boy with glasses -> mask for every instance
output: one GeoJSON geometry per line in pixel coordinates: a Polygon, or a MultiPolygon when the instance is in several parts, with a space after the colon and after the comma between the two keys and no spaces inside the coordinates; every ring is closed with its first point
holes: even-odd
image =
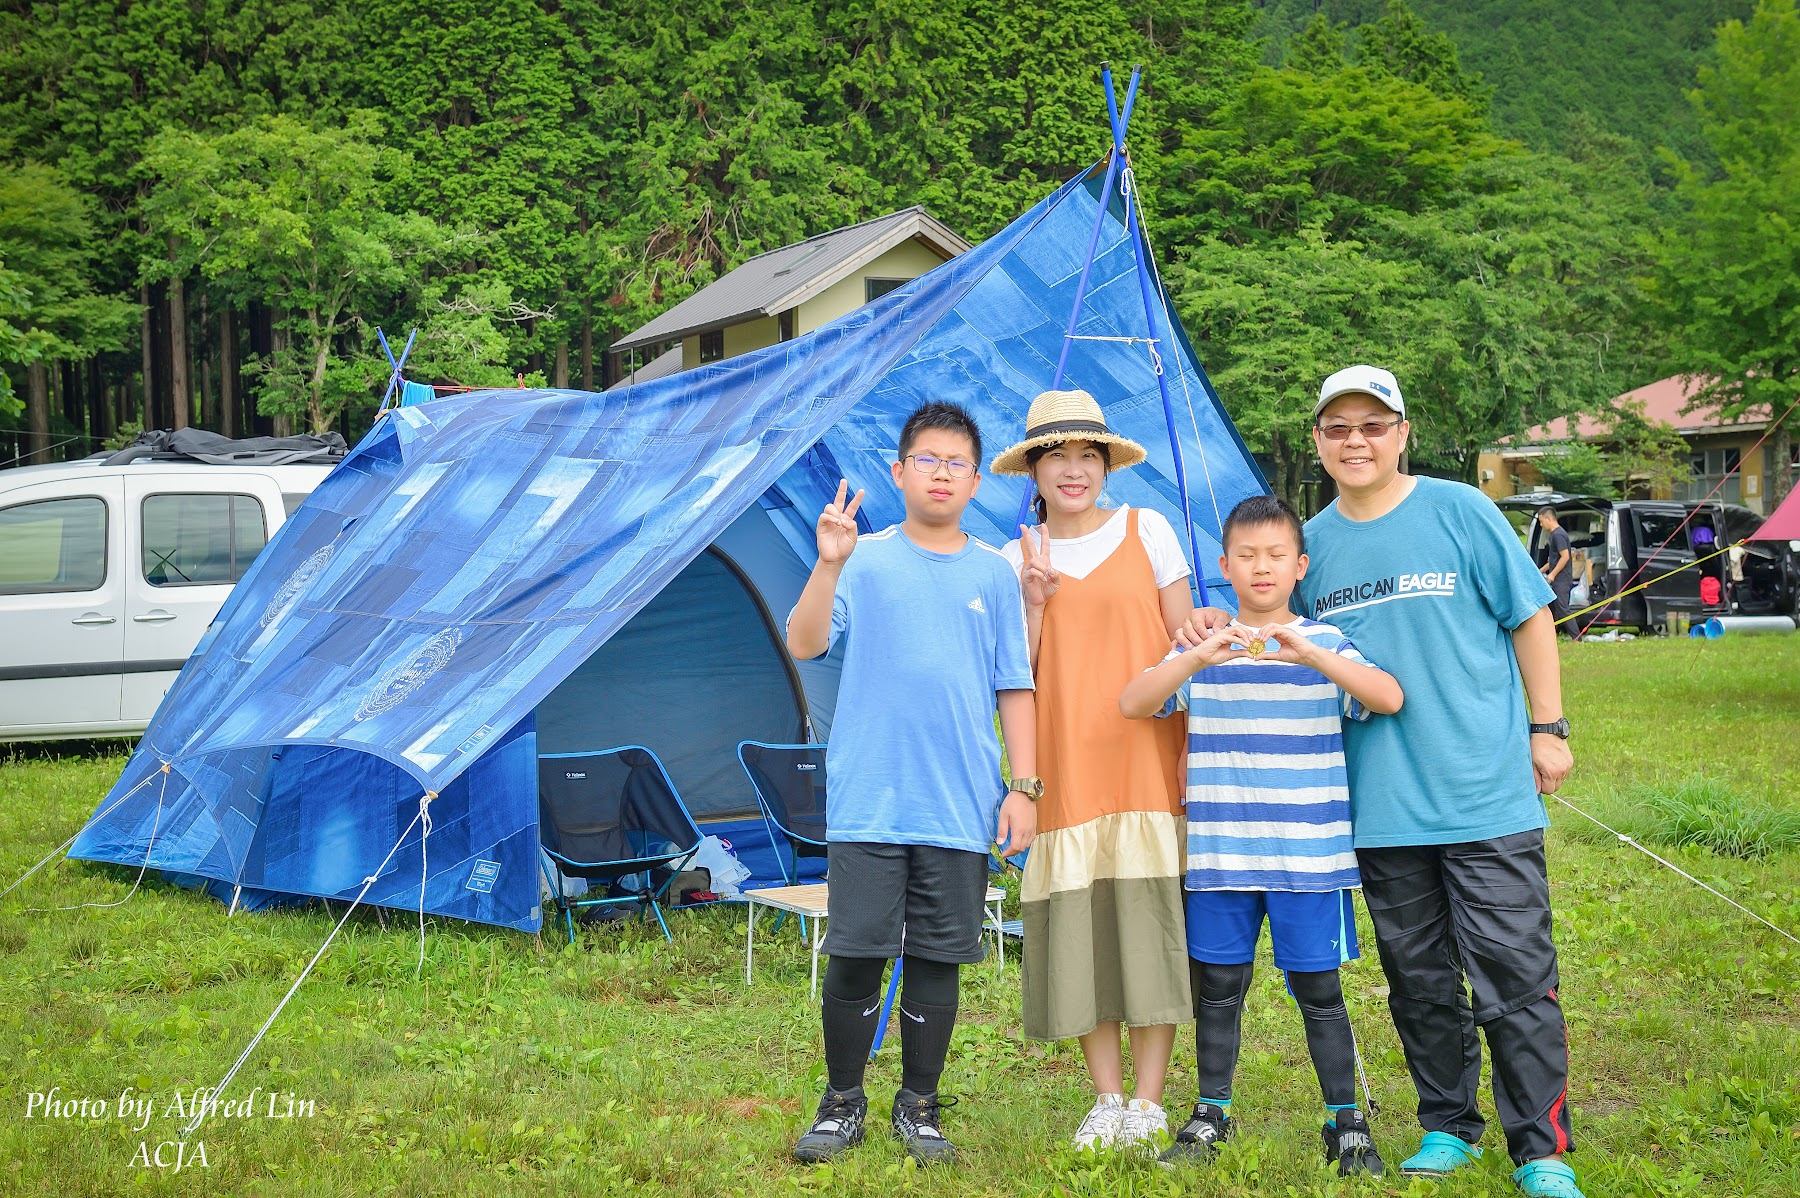
{"type": "Polygon", "coordinates": [[[1344,731],[1355,844],[1364,894],[1390,990],[1389,1004],[1419,1100],[1424,1143],[1400,1168],[1409,1175],[1441,1178],[1478,1157],[1485,1123],[1477,1104],[1483,1031],[1492,1061],[1494,1099],[1520,1190],[1530,1198],[1582,1198],[1573,1171],[1560,1159],[1571,1147],[1566,1026],[1560,1004],[1544,845],[1547,814],[1541,795],[1555,793],[1571,769],[1550,587],[1495,504],[1471,486],[1399,471],[1410,428],[1399,384],[1386,370],[1358,364],[1327,378],[1314,408],[1316,450],[1340,497],[1305,526],[1311,566],[1298,588],[1302,614],[1337,626],[1405,687],[1405,708],[1387,720],[1347,724],[1344,731]]]}
{"type": "Polygon", "coordinates": [[[815,658],[845,637],[845,654],[827,762],[829,918],[822,1018],[828,1084],[813,1122],[793,1151],[805,1163],[826,1162],[862,1140],[868,1104],[862,1083],[880,1012],[882,975],[888,959],[904,959],[904,982],[899,1006],[903,1081],[891,1110],[892,1127],[921,1165],[953,1159],[953,1148],[941,1129],[938,1089],[957,1013],[959,965],[980,961],[989,846],[997,841],[1013,852],[1028,848],[1036,829],[1035,708],[1022,593],[1005,556],[960,530],[961,515],[980,486],[981,436],[971,416],[952,403],[923,404],[905,423],[891,474],[906,504],[904,522],[861,537],[855,520],[864,492],[846,500],[847,481],[817,521],[818,561],[787,623],[787,645],[797,659],[815,658]],[[1010,790],[1003,784],[993,722],[997,710],[1014,777],[1010,790]]]}

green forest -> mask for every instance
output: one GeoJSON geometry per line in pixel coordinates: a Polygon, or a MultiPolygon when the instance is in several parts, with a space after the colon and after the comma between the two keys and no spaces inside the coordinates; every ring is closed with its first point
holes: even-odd
{"type": "Polygon", "coordinates": [[[201,426],[229,433],[367,430],[389,371],[374,334],[419,332],[408,376],[440,384],[602,386],[610,343],[752,254],[916,203],[974,241],[992,233],[1107,149],[1099,64],[1145,68],[1130,149],[1166,284],[1226,404],[1281,493],[1296,494],[1307,457],[1307,396],[1330,369],[1356,358],[1389,365],[1407,386],[1419,467],[1470,479],[1481,446],[1677,371],[1709,377],[1725,410],[1787,411],[1800,393],[1800,23],[1795,0],[1603,0],[1575,6],[1538,0],[1071,0],[1051,7],[1017,0],[778,0],[747,8],[714,0],[446,0],[428,10],[393,0],[143,0],[127,4],[70,0],[5,5],[0,21],[0,433],[30,459],[80,456],[145,427],[201,426]]]}

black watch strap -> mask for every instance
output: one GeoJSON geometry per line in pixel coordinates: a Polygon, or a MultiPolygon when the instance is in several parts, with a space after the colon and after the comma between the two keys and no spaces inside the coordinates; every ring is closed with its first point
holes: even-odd
{"type": "Polygon", "coordinates": [[[1570,737],[1570,725],[1568,719],[1565,717],[1551,723],[1533,723],[1529,725],[1529,731],[1534,734],[1545,734],[1554,735],[1566,740],[1570,737]]]}

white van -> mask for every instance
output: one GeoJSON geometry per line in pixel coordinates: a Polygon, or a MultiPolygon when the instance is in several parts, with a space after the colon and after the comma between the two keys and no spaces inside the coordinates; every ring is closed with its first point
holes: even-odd
{"type": "MultiPolygon", "coordinates": [[[[67,463],[0,470],[0,742],[140,734],[235,584],[288,516],[329,473],[343,443],[308,460],[323,464],[217,464],[167,453],[147,455],[130,450],[67,463]]],[[[305,455],[271,454],[278,461],[305,455]]]]}

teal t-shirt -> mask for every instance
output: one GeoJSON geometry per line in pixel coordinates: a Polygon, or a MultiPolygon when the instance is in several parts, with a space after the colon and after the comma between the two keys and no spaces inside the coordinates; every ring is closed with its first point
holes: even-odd
{"type": "Polygon", "coordinates": [[[1454,482],[1419,476],[1412,491],[1393,511],[1360,523],[1341,516],[1335,502],[1305,525],[1309,570],[1297,589],[1305,616],[1338,626],[1366,655],[1396,677],[1404,692],[1404,705],[1397,715],[1345,725],[1344,733],[1355,844],[1360,848],[1459,843],[1503,836],[1547,826],[1545,806],[1536,792],[1522,684],[1510,632],[1551,601],[1553,593],[1497,506],[1477,489],[1454,482]]]}

